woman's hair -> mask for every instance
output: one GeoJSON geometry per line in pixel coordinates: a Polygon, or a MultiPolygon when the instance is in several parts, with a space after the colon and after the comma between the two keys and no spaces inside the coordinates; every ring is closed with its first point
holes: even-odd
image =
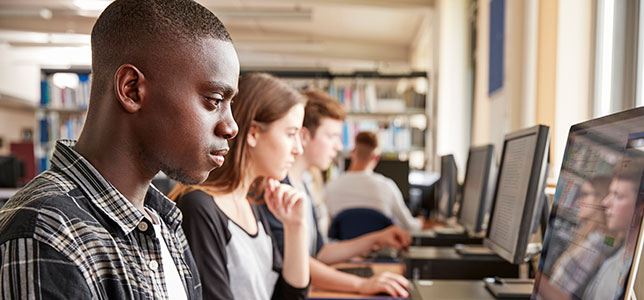
{"type": "MultiPolygon", "coordinates": [[[[265,73],[250,73],[241,77],[239,81],[239,93],[235,97],[231,106],[233,117],[237,123],[239,128],[237,136],[229,141],[230,150],[226,156],[224,164],[219,168],[212,171],[205,182],[196,186],[186,186],[179,183],[167,197],[175,200],[182,195],[195,189],[199,189],[213,193],[229,193],[239,187],[249,167],[248,154],[248,146],[246,142],[246,137],[253,122],[265,130],[271,123],[284,117],[292,107],[298,104],[305,104],[306,98],[296,90],[280,79],[265,73]]],[[[262,185],[264,178],[256,178],[249,192],[253,195],[262,185]]]]}
{"type": "MultiPolygon", "coordinates": [[[[568,245],[566,250],[558,257],[552,268],[553,271],[563,267],[568,267],[564,264],[568,263],[567,257],[575,257],[588,250],[578,246],[583,244],[590,234],[594,232],[602,232],[606,225],[606,221],[603,210],[598,205],[593,216],[592,216],[590,220],[577,220],[583,222],[577,225],[575,239],[568,245]]],[[[602,199],[608,195],[609,187],[611,181],[611,177],[599,176],[586,181],[592,188],[597,201],[601,203],[602,199]]],[[[601,262],[606,255],[606,253],[600,253],[596,260],[586,262],[589,270],[594,270],[601,262]]],[[[594,204],[583,204],[586,205],[597,205],[596,203],[594,204]]],[[[578,196],[577,202],[579,200],[580,194],[578,196]]]]}

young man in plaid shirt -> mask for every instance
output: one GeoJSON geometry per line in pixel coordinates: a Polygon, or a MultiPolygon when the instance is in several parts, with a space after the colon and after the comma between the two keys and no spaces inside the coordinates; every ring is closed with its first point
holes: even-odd
{"type": "Polygon", "coordinates": [[[57,142],[51,161],[51,168],[38,176],[12,197],[0,211],[0,298],[5,299],[201,299],[201,285],[195,264],[181,229],[181,214],[170,201],[149,183],[160,170],[180,182],[195,184],[204,181],[211,170],[221,165],[228,149],[227,140],[235,136],[238,131],[230,110],[230,101],[236,92],[239,73],[239,62],[228,32],[215,15],[191,0],[116,0],[99,17],[92,30],[92,87],[86,122],[78,141],[64,140],[57,142]]]}

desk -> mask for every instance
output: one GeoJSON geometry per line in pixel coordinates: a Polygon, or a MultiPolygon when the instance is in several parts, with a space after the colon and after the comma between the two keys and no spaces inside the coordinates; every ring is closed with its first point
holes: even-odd
{"type": "Polygon", "coordinates": [[[406,277],[414,279],[428,279],[469,280],[497,276],[509,278],[519,278],[519,266],[510,264],[496,255],[492,256],[465,256],[458,254],[454,248],[440,247],[421,247],[411,246],[406,254],[404,258],[406,265],[406,277]]]}
{"type": "Polygon", "coordinates": [[[412,282],[412,288],[409,299],[416,300],[443,299],[447,300],[466,299],[475,299],[480,300],[495,299],[492,295],[486,288],[484,282],[481,280],[420,280],[412,282]]]}
{"type": "Polygon", "coordinates": [[[444,235],[438,234],[432,230],[425,230],[417,232],[412,232],[412,246],[424,246],[447,247],[452,247],[457,244],[478,245],[483,245],[483,237],[477,236],[472,236],[465,234],[444,235]]]}
{"type": "MultiPolygon", "coordinates": [[[[389,296],[363,295],[352,293],[334,292],[312,287],[309,293],[309,299],[396,299],[389,296]]],[[[404,264],[400,263],[381,263],[361,262],[356,263],[343,263],[332,266],[336,268],[351,267],[360,267],[371,266],[375,274],[379,274],[385,272],[389,272],[399,274],[404,274],[404,264]]]]}

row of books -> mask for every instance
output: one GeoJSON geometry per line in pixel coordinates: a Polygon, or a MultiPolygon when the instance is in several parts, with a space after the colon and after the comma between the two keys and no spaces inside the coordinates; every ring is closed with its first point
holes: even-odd
{"type": "Polygon", "coordinates": [[[375,112],[398,113],[404,112],[408,107],[425,108],[425,95],[417,93],[410,89],[400,94],[392,89],[386,89],[376,90],[376,85],[370,81],[366,83],[359,83],[342,85],[338,84],[333,84],[329,86],[328,91],[331,96],[339,100],[340,102],[348,112],[375,112]]]}
{"type": "Polygon", "coordinates": [[[49,159],[53,151],[54,142],[60,139],[78,139],[84,123],[85,117],[86,116],[78,114],[61,116],[61,115],[53,113],[48,113],[39,119],[39,147],[36,147],[36,156],[39,163],[39,172],[45,171],[49,166],[49,159]]]}
{"type": "Polygon", "coordinates": [[[59,115],[55,114],[49,114],[39,120],[39,129],[40,135],[39,139],[41,143],[50,143],[60,139],[77,139],[80,134],[84,122],[85,116],[83,115],[74,115],[63,118],[59,115]]]}
{"type": "Polygon", "coordinates": [[[349,151],[355,147],[355,136],[362,131],[370,131],[377,132],[382,152],[405,152],[424,145],[424,134],[422,130],[408,126],[403,126],[393,122],[385,122],[374,120],[347,120],[343,125],[343,145],[345,151],[349,151]]]}
{"type": "Polygon", "coordinates": [[[91,80],[89,74],[72,74],[78,77],[78,86],[74,88],[61,86],[54,84],[53,75],[45,76],[43,80],[41,80],[41,97],[40,106],[43,107],[61,109],[87,109],[89,103],[91,80]]]}

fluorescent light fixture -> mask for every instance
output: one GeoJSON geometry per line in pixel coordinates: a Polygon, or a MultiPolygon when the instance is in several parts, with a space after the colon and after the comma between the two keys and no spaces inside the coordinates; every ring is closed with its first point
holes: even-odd
{"type": "Polygon", "coordinates": [[[52,18],[53,14],[51,10],[46,8],[40,9],[4,9],[0,10],[0,17],[31,17],[38,16],[44,19],[48,20],[52,18]]]}
{"type": "Polygon", "coordinates": [[[302,8],[298,7],[292,8],[235,8],[213,7],[212,10],[218,16],[222,18],[251,18],[274,19],[281,21],[304,20],[304,21],[311,20],[312,16],[312,10],[309,8],[302,8]]]}
{"type": "Polygon", "coordinates": [[[0,30],[0,42],[5,42],[15,44],[41,44],[44,46],[50,44],[63,44],[83,46],[90,46],[90,36],[86,34],[58,33],[28,32],[5,30],[0,30]]]}
{"type": "Polygon", "coordinates": [[[102,11],[113,1],[107,0],[76,0],[73,2],[75,6],[82,10],[87,11],[102,11]]]}

